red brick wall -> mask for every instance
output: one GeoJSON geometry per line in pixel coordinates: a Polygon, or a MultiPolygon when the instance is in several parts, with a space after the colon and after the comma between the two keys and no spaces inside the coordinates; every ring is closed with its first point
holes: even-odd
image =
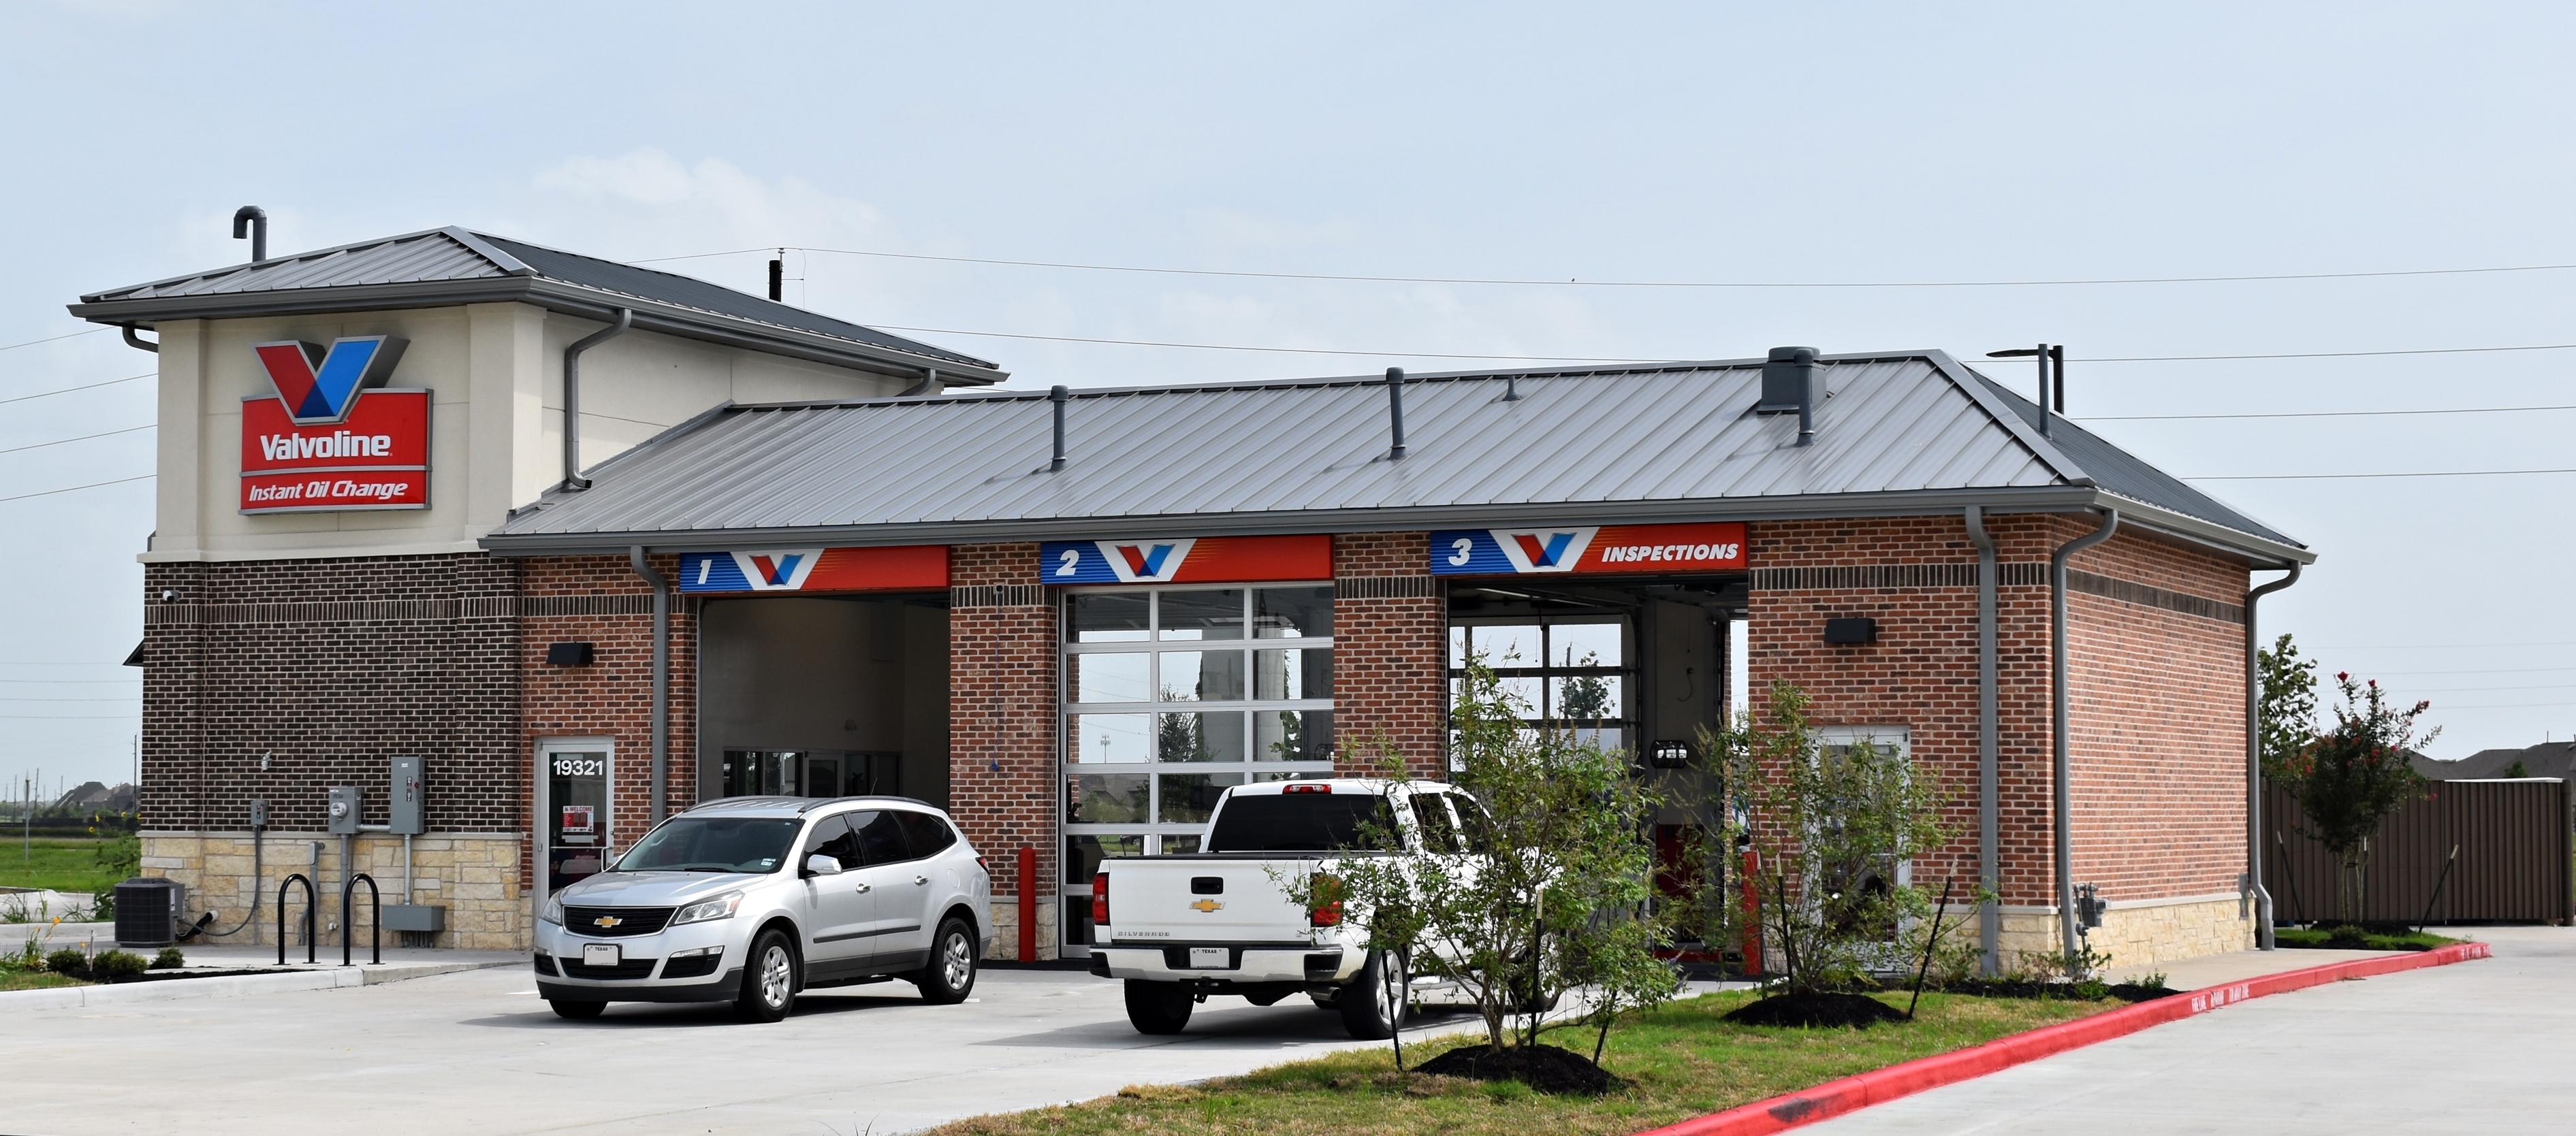
{"type": "Polygon", "coordinates": [[[433,831],[515,831],[520,812],[512,785],[518,708],[517,627],[507,608],[518,587],[516,564],[477,553],[344,559],[151,564],[146,567],[141,789],[142,825],[153,830],[246,830],[248,800],[267,799],[273,828],[321,831],[328,787],[347,783],[365,789],[364,823],[384,823],[390,757],[415,754],[428,758],[426,823],[433,831]]]}
{"type": "MultiPolygon", "coordinates": [[[[609,841],[613,847],[626,848],[651,827],[652,590],[624,556],[532,558],[523,567],[521,664],[526,676],[516,787],[523,815],[514,827],[527,828],[539,822],[525,811],[534,805],[535,745],[544,738],[607,737],[614,743],[609,841]],[[546,648],[557,641],[593,643],[594,662],[580,667],[547,665],[546,648]]],[[[696,801],[696,697],[697,629],[695,603],[676,594],[671,597],[667,809],[677,813],[696,801]]],[[[677,556],[653,556],[649,561],[666,579],[677,580],[677,556]]]]}
{"type": "MultiPolygon", "coordinates": [[[[1058,637],[1053,597],[1040,583],[1037,543],[953,546],[951,550],[950,678],[950,811],[968,840],[992,862],[996,899],[1018,897],[1017,852],[1024,845],[1037,853],[1035,889],[1042,900],[1053,895],[1060,847],[1057,808],[1058,637]]],[[[1006,937],[994,945],[997,952],[1016,953],[1016,941],[1006,937]]]]}
{"type": "Polygon", "coordinates": [[[1446,610],[1442,591],[1430,575],[1426,532],[1342,534],[1334,538],[1335,609],[1334,684],[1336,743],[1345,773],[1373,773],[1385,747],[1394,747],[1414,776],[1446,778],[1446,610]]]}
{"type": "MultiPolygon", "coordinates": [[[[2230,891],[2242,866],[2242,624],[2069,591],[2070,730],[2076,878],[2118,901],[2230,891]]],[[[1977,555],[1958,516],[1752,524],[1749,676],[1755,712],[1767,710],[1769,683],[1786,680],[1807,690],[1818,725],[1906,725],[1917,757],[1939,772],[1953,802],[1944,816],[1960,838],[1942,853],[1916,859],[1917,881],[1976,878],[1977,720],[1976,595],[1972,575],[1913,583],[1811,579],[1773,570],[1881,565],[1973,565],[1977,555]],[[1833,647],[1822,643],[1823,622],[1832,617],[1874,617],[1880,629],[1874,645],[1833,647]]],[[[1988,517],[2006,583],[1998,589],[2000,814],[2004,902],[2010,904],[2054,903],[2047,558],[2056,546],[2091,529],[2081,518],[2033,514],[1988,517]]],[[[2246,572],[2213,555],[2132,532],[2075,557],[2070,568],[2231,604],[2241,603],[2246,572]]]]}

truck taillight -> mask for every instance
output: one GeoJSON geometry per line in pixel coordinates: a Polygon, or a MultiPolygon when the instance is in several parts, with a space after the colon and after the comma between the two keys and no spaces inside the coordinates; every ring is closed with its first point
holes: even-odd
{"type": "Polygon", "coordinates": [[[1331,784],[1319,783],[1292,783],[1284,784],[1282,791],[1286,793],[1302,794],[1313,793],[1329,794],[1333,791],[1331,784]]]}
{"type": "Polygon", "coordinates": [[[1091,922],[1095,927],[1110,925],[1109,906],[1109,876],[1103,872],[1096,875],[1092,883],[1091,906],[1091,922]]]}
{"type": "Polygon", "coordinates": [[[1310,926],[1317,929],[1341,925],[1344,919],[1343,904],[1339,899],[1310,908],[1310,926]]]}

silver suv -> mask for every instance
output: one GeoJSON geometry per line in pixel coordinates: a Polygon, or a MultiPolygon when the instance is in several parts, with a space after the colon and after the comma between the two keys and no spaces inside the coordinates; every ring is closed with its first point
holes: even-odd
{"type": "Polygon", "coordinates": [[[534,960],[539,992],[562,1018],[594,1019],[610,1001],[733,1002],[744,1021],[776,1021],[786,1016],[802,988],[900,979],[915,983],[930,1003],[956,1003],[967,998],[992,932],[989,868],[940,810],[904,797],[829,798],[743,797],[708,802],[669,818],[603,872],[556,892],[540,915],[534,960]]]}

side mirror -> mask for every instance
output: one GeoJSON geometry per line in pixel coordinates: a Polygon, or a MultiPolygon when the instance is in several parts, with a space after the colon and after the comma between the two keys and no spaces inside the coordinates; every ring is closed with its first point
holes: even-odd
{"type": "Polygon", "coordinates": [[[810,876],[824,876],[841,874],[844,869],[837,859],[829,855],[817,853],[809,856],[804,866],[806,874],[810,876]]]}

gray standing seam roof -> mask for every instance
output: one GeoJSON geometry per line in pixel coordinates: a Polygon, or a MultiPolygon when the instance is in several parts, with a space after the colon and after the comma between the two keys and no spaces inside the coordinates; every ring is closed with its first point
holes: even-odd
{"type": "Polygon", "coordinates": [[[97,322],[149,324],[161,319],[236,316],[281,311],[355,310],[520,299],[591,317],[638,300],[638,326],[689,334],[722,331],[726,342],[852,349],[879,362],[939,367],[949,383],[986,384],[1006,376],[988,361],[688,277],[450,227],[295,254],[85,295],[70,311],[97,322]]]}
{"type": "Polygon", "coordinates": [[[2120,507],[2132,520],[2233,549],[2261,562],[2313,559],[2298,543],[2061,420],[2041,440],[2028,404],[1936,351],[1825,357],[1813,445],[1795,446],[1796,415],[1753,415],[1762,361],[1421,375],[1403,388],[1408,455],[1388,458],[1387,390],[1380,379],[1342,379],[1074,391],[1067,405],[1068,466],[1050,473],[1052,405],[1040,392],[720,407],[594,468],[590,490],[548,493],[483,541],[495,551],[757,547],[763,543],[885,544],[1558,523],[1625,523],[1927,513],[1980,504],[2001,512],[2120,507]]]}

